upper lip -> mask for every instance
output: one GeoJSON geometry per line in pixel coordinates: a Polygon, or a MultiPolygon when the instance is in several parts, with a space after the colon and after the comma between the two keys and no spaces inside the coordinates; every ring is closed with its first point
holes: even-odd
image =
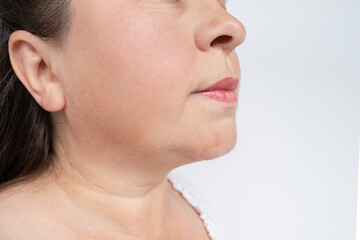
{"type": "Polygon", "coordinates": [[[216,90],[221,90],[232,91],[236,89],[238,85],[239,81],[238,78],[229,77],[223,78],[225,79],[220,80],[214,84],[207,88],[199,91],[197,91],[194,93],[200,92],[216,90]]]}

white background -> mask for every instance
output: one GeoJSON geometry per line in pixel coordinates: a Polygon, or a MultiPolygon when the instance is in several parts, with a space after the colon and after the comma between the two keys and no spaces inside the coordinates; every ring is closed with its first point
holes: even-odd
{"type": "Polygon", "coordinates": [[[246,41],[236,49],[242,70],[237,118],[238,141],[233,151],[217,159],[186,165],[175,170],[191,180],[207,198],[218,223],[230,240],[355,240],[358,155],[360,128],[360,0],[288,0],[284,1],[252,0],[228,0],[227,7],[229,12],[243,23],[247,31],[246,41]]]}

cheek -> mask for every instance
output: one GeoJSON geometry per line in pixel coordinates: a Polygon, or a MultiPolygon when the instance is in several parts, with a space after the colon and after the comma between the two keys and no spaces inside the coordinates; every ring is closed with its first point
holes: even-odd
{"type": "Polygon", "coordinates": [[[125,82],[129,80],[134,87],[142,87],[169,91],[182,89],[189,88],[189,84],[194,83],[188,79],[178,79],[189,74],[191,67],[190,61],[192,62],[188,45],[184,46],[178,31],[146,21],[139,20],[127,26],[118,26],[107,30],[97,46],[96,54],[99,61],[98,65],[114,77],[123,77],[125,82]]]}
{"type": "Polygon", "coordinates": [[[96,82],[101,86],[94,86],[96,89],[102,87],[107,97],[111,92],[115,93],[113,97],[119,100],[125,100],[134,107],[137,107],[145,113],[151,111],[155,114],[169,111],[180,110],[190,92],[195,82],[191,70],[192,57],[189,47],[183,44],[184,40],[179,30],[175,30],[165,25],[150,21],[149,18],[141,19],[138,18],[125,24],[120,22],[114,24],[103,30],[101,37],[94,45],[94,56],[96,56],[98,73],[105,82],[100,83],[96,82]]]}
{"type": "MultiPolygon", "coordinates": [[[[76,81],[69,95],[82,97],[71,101],[74,107],[73,114],[83,114],[81,119],[99,127],[109,126],[113,130],[116,125],[117,132],[125,133],[130,131],[134,135],[143,135],[163,129],[168,131],[181,117],[188,97],[196,82],[192,72],[194,59],[190,45],[184,45],[186,35],[179,29],[171,28],[165,24],[161,25],[156,17],[152,19],[146,16],[139,17],[122,15],[125,20],[112,21],[92,24],[89,28],[78,28],[77,39],[73,44],[73,50],[82,49],[71,62],[74,62],[73,77],[76,81]]],[[[78,125],[82,124],[79,120],[78,125]]]]}

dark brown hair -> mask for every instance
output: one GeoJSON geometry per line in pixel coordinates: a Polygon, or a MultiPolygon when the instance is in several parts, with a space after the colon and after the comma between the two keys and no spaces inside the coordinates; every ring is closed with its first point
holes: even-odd
{"type": "Polygon", "coordinates": [[[9,56],[8,45],[8,41],[11,34],[18,30],[25,30],[44,40],[53,40],[62,43],[69,29],[71,18],[71,13],[70,2],[67,0],[0,0],[0,117],[0,190],[13,184],[30,179],[43,173],[52,165],[51,156],[53,153],[53,131],[50,113],[41,108],[17,77],[12,67],[9,56]]]}

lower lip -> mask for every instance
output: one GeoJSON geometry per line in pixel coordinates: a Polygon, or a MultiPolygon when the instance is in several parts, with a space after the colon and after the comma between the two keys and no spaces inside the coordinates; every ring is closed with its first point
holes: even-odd
{"type": "Polygon", "coordinates": [[[211,90],[213,91],[196,92],[196,94],[202,95],[219,101],[226,102],[237,102],[237,98],[235,92],[233,91],[215,90],[211,90]]]}

